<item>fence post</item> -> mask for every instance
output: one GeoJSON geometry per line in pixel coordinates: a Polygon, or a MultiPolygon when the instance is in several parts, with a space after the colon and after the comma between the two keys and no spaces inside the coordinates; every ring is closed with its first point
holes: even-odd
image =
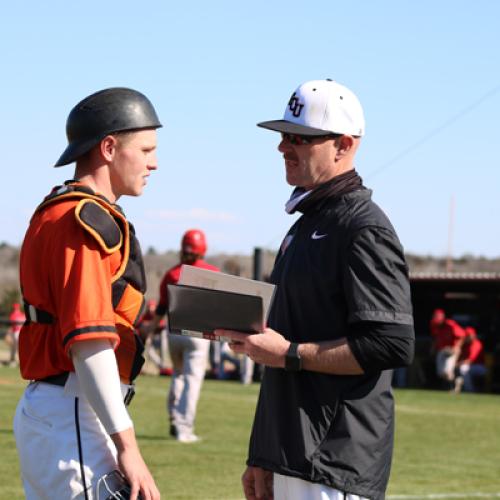
{"type": "Polygon", "coordinates": [[[263,260],[262,249],[258,247],[254,247],[253,266],[253,279],[258,280],[262,280],[263,276],[263,260]]]}

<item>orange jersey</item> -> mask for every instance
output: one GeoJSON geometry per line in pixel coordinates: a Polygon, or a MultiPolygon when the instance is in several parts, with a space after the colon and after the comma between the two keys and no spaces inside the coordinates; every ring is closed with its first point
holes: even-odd
{"type": "MultiPolygon", "coordinates": [[[[141,286],[131,287],[124,277],[133,268],[134,262],[129,263],[129,252],[137,259],[136,265],[141,266],[140,249],[129,236],[129,226],[124,216],[114,218],[117,225],[126,238],[112,249],[107,248],[95,234],[78,222],[76,213],[83,202],[77,193],[76,197],[62,198],[36,211],[31,221],[22,246],[20,260],[20,279],[24,300],[32,306],[50,314],[53,319],[51,324],[29,320],[22,328],[19,341],[19,355],[22,376],[27,379],[38,379],[74,370],[69,351],[74,342],[96,339],[109,339],[115,346],[119,370],[122,380],[129,382],[141,364],[137,357],[141,350],[134,332],[134,323],[144,302],[141,286]]],[[[139,274],[145,276],[141,267],[139,274]]],[[[112,221],[110,215],[103,215],[112,221]]]]}

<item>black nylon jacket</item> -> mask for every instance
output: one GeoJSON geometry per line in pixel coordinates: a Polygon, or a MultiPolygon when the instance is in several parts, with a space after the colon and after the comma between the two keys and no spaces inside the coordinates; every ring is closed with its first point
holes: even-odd
{"type": "MultiPolygon", "coordinates": [[[[413,323],[407,267],[401,246],[392,225],[377,205],[371,201],[371,191],[363,189],[340,196],[322,204],[320,210],[307,212],[294,224],[285,238],[276,260],[271,280],[277,287],[268,325],[293,342],[310,342],[331,340],[352,335],[353,325],[372,322],[401,326],[401,336],[413,335],[413,323]]],[[[267,367],[262,382],[250,442],[248,464],[285,475],[293,476],[373,499],[383,499],[389,476],[393,449],[394,413],[391,385],[392,370],[370,371],[358,376],[344,376],[324,374],[309,371],[293,372],[267,367]]]]}

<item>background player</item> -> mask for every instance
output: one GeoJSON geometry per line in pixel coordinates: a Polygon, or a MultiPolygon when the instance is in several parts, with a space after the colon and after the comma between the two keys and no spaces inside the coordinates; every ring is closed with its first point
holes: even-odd
{"type": "Polygon", "coordinates": [[[475,328],[468,326],[465,329],[465,336],[462,344],[461,349],[456,365],[456,371],[458,375],[455,380],[455,391],[459,392],[463,385],[463,390],[467,392],[475,392],[477,389],[475,383],[475,379],[480,379],[485,377],[487,373],[485,363],[484,350],[482,342],[477,336],[475,328]]]}
{"type": "Polygon", "coordinates": [[[466,335],[464,329],[455,321],[446,317],[445,311],[441,309],[436,309],[433,313],[430,324],[430,329],[433,340],[431,350],[435,355],[437,375],[448,384],[450,389],[454,389],[455,375],[455,367],[464,339],[466,335]]]}
{"type": "Polygon", "coordinates": [[[9,321],[10,325],[8,330],[6,334],[6,340],[10,347],[10,353],[9,362],[8,362],[10,366],[16,366],[18,359],[18,344],[19,334],[22,326],[26,318],[23,312],[19,303],[14,303],[11,312],[9,316],[9,321]]]}
{"type": "MultiPolygon", "coordinates": [[[[197,442],[200,438],[194,434],[194,425],[196,410],[201,388],[205,375],[207,364],[210,341],[192,337],[173,334],[168,334],[168,341],[169,351],[173,366],[173,374],[167,400],[167,407],[170,423],[170,435],[181,442],[188,443],[197,442]]],[[[207,250],[207,245],[205,235],[200,229],[190,229],[183,235],[181,243],[180,262],[166,272],[160,285],[160,296],[155,317],[151,326],[152,332],[165,316],[168,306],[167,284],[175,284],[179,281],[182,265],[190,265],[214,271],[220,271],[217,267],[209,264],[203,260],[207,250]]]]}

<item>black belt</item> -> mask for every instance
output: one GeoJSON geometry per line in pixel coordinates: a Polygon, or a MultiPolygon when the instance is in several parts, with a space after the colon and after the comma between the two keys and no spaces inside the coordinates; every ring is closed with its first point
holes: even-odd
{"type": "Polygon", "coordinates": [[[24,309],[27,322],[33,322],[45,324],[52,324],[54,321],[53,315],[48,312],[40,309],[30,304],[24,299],[24,309]]]}
{"type": "Polygon", "coordinates": [[[38,382],[42,382],[54,385],[61,386],[61,387],[65,386],[67,380],[69,376],[69,372],[65,372],[60,374],[47,377],[43,379],[35,380],[38,382]]]}
{"type": "MultiPolygon", "coordinates": [[[[64,373],[47,377],[43,379],[36,380],[36,382],[42,382],[63,387],[64,387],[69,376],[69,372],[64,372],[64,373]]],[[[135,389],[132,384],[128,389],[126,394],[124,398],[124,402],[125,406],[129,406],[135,394],[135,389]]]]}

